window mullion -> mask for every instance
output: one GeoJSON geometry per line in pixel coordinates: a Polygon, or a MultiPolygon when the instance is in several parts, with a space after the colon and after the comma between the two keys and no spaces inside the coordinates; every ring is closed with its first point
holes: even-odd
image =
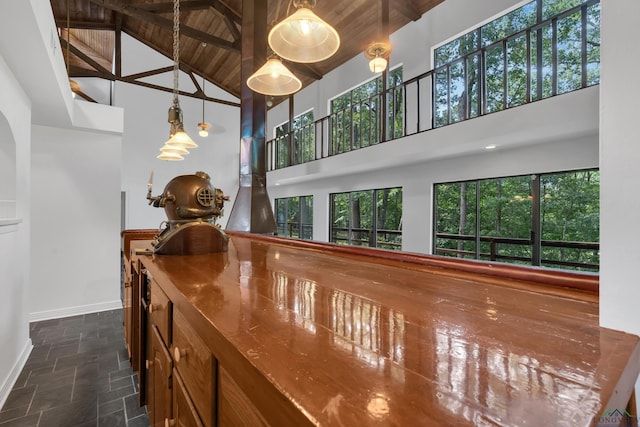
{"type": "Polygon", "coordinates": [[[541,207],[540,205],[541,201],[540,192],[541,194],[540,175],[532,175],[532,203],[531,212],[532,228],[531,233],[532,255],[532,265],[537,266],[541,266],[541,207]]]}

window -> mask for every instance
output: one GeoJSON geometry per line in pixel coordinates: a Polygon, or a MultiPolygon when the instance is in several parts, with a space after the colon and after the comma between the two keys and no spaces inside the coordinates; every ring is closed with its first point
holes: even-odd
{"type": "Polygon", "coordinates": [[[599,264],[599,170],[581,170],[529,176],[520,176],[437,184],[435,186],[434,254],[448,256],[592,271],[598,271],[599,264]]]}
{"type": "Polygon", "coordinates": [[[402,77],[402,66],[389,71],[386,93],[383,87],[382,77],[377,77],[335,98],[330,101],[330,116],[331,136],[330,155],[337,154],[376,144],[383,141],[400,137],[404,134],[403,120],[404,114],[404,93],[401,89],[402,77]]]}
{"type": "Polygon", "coordinates": [[[599,83],[600,43],[600,5],[598,0],[534,0],[435,49],[434,54],[434,126],[441,126],[496,111],[578,89],[599,83]]]}
{"type": "Polygon", "coordinates": [[[278,236],[305,239],[309,240],[313,239],[313,196],[298,196],[294,197],[275,199],[275,215],[277,223],[277,232],[278,236]]]}
{"type": "Polygon", "coordinates": [[[342,244],[384,248],[388,249],[401,250],[402,244],[402,187],[330,194],[331,216],[331,230],[330,241],[342,244]]]}
{"type": "Polygon", "coordinates": [[[313,109],[293,118],[293,126],[290,130],[290,123],[286,122],[275,128],[276,160],[276,168],[281,168],[292,165],[308,162],[315,159],[315,135],[314,118],[313,109]]]}

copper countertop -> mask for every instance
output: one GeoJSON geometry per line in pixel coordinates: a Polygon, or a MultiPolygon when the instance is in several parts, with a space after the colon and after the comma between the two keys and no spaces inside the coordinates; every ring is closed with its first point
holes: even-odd
{"type": "MultiPolygon", "coordinates": [[[[140,255],[144,265],[182,312],[199,328],[223,367],[233,365],[236,359],[245,363],[243,370],[258,373],[312,424],[344,426],[377,425],[417,426],[470,425],[590,426],[607,409],[623,409],[640,369],[640,349],[638,337],[598,326],[598,302],[535,291],[538,284],[517,280],[517,286],[504,286],[505,281],[437,268],[409,268],[401,262],[303,248],[285,240],[255,239],[235,233],[231,238],[228,253],[191,256],[140,255]]],[[[268,410],[269,402],[256,402],[257,409],[268,410]]]]}

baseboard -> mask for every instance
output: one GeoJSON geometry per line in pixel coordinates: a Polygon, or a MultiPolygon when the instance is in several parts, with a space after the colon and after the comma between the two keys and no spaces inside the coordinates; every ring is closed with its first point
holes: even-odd
{"type": "Polygon", "coordinates": [[[32,340],[29,338],[26,343],[20,356],[13,366],[6,379],[0,388],[0,408],[3,407],[11,391],[24,367],[33,348],[32,340]]]}
{"type": "Polygon", "coordinates": [[[123,308],[121,300],[115,300],[113,301],[87,305],[44,311],[29,313],[29,321],[32,322],[53,319],[73,316],[78,315],[123,308]]]}

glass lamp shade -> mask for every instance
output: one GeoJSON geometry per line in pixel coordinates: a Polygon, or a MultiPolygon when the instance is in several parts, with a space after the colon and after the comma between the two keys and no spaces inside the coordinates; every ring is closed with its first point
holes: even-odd
{"type": "Polygon", "coordinates": [[[386,69],[387,65],[387,60],[384,58],[378,56],[370,60],[369,65],[371,72],[376,73],[380,73],[384,71],[386,69]]]}
{"type": "Polygon", "coordinates": [[[184,157],[183,157],[179,154],[171,152],[165,151],[161,151],[160,155],[156,157],[161,160],[173,161],[177,161],[184,160],[184,157]]]}
{"type": "Polygon", "coordinates": [[[255,92],[267,95],[278,96],[289,95],[299,90],[302,86],[301,81],[283,65],[279,58],[271,56],[263,66],[247,79],[247,86],[255,92]]]}
{"type": "Polygon", "coordinates": [[[291,15],[273,27],[268,36],[268,44],[274,52],[281,57],[294,62],[305,63],[319,62],[332,56],[338,49],[340,45],[340,38],[336,30],[316,15],[309,8],[300,7],[291,15]]]}
{"type": "Polygon", "coordinates": [[[181,146],[165,144],[160,150],[162,152],[173,153],[181,155],[185,155],[189,154],[189,151],[185,148],[181,146]]]}
{"type": "Polygon", "coordinates": [[[180,146],[187,149],[192,148],[197,148],[198,146],[188,135],[183,129],[180,129],[174,133],[169,139],[166,143],[166,145],[175,146],[180,146]]]}
{"type": "Polygon", "coordinates": [[[198,125],[200,129],[199,134],[199,136],[203,137],[207,137],[209,133],[208,134],[208,130],[211,126],[210,124],[205,122],[198,123],[198,125]]]}

